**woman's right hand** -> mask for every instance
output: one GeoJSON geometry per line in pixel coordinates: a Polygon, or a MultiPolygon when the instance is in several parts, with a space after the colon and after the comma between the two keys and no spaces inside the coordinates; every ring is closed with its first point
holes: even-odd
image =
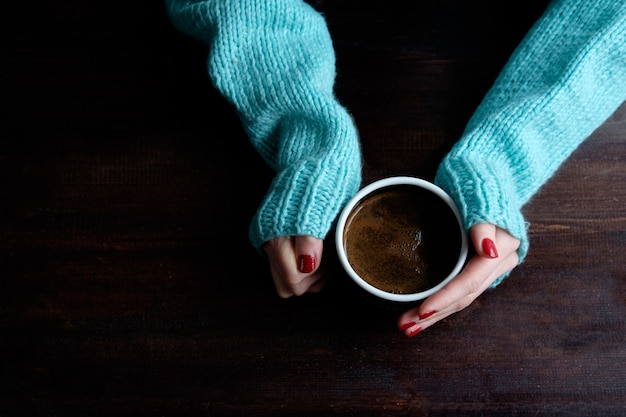
{"type": "Polygon", "coordinates": [[[307,292],[319,292],[325,284],[324,269],[321,265],[323,246],[323,240],[310,236],[285,236],[273,238],[262,247],[269,259],[271,273],[278,295],[284,299],[294,295],[299,296],[307,292]]]}

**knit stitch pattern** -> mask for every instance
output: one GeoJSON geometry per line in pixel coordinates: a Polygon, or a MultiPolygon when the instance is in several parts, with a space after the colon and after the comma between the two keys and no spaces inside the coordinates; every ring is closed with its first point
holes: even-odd
{"type": "Polygon", "coordinates": [[[334,48],[324,18],[308,5],[300,0],[167,0],[168,11],[174,25],[182,32],[204,43],[209,47],[208,70],[213,84],[235,108],[252,144],[276,174],[264,199],[250,224],[250,240],[257,249],[265,242],[277,236],[309,235],[324,239],[341,209],[361,185],[361,155],[358,135],[351,116],[335,97],[333,91],[336,73],[334,48]]]}
{"type": "MultiPolygon", "coordinates": [[[[452,195],[462,214],[467,228],[481,222],[496,224],[521,240],[519,262],[523,262],[529,247],[526,222],[522,213],[522,207],[554,173],[567,157],[626,100],[626,0],[558,0],[552,2],[515,51],[469,122],[460,140],[442,162],[434,181],[452,195]]],[[[493,286],[498,285],[504,276],[495,281],[493,286]]]]}
{"type": "MultiPolygon", "coordinates": [[[[265,199],[251,223],[250,237],[256,247],[275,236],[307,234],[323,238],[341,207],[357,191],[361,181],[361,161],[357,133],[350,116],[333,95],[335,61],[332,43],[323,18],[304,2],[296,0],[166,0],[172,21],[183,32],[207,44],[210,49],[208,66],[211,79],[222,94],[235,106],[253,145],[277,173],[265,199]]],[[[519,263],[526,257],[529,246],[526,221],[521,209],[578,146],[626,100],[626,0],[554,0],[514,52],[469,122],[461,138],[441,163],[434,181],[452,196],[460,210],[467,230],[477,223],[493,223],[520,239],[519,263]]],[[[506,273],[492,284],[498,285],[506,273]]]]}

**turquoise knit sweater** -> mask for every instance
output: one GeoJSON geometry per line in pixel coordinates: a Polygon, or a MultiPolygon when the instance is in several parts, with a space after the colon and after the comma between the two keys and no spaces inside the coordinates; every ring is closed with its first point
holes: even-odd
{"type": "Polygon", "coordinates": [[[502,227],[522,241],[518,251],[521,263],[528,252],[527,225],[521,211],[523,206],[554,173],[565,159],[626,100],[626,0],[558,0],[552,2],[515,51],[469,122],[460,140],[441,163],[435,181],[452,196],[459,207],[467,229],[478,222],[489,222],[502,227]]]}
{"type": "Polygon", "coordinates": [[[258,248],[273,237],[292,235],[309,235],[321,238],[326,236],[343,205],[356,193],[361,184],[361,155],[358,135],[351,116],[339,103],[334,95],[335,67],[335,54],[325,21],[315,10],[300,0],[167,0],[168,11],[174,24],[183,32],[207,44],[209,48],[208,71],[213,84],[234,106],[253,145],[277,174],[250,225],[250,240],[258,248]]]}
{"type": "MultiPolygon", "coordinates": [[[[216,88],[234,105],[253,145],[276,172],[276,177],[251,224],[249,237],[256,248],[275,236],[306,234],[324,238],[341,208],[361,185],[361,158],[357,132],[351,117],[333,95],[335,60],[332,42],[322,16],[300,0],[166,0],[172,22],[182,32],[203,42],[209,47],[208,73],[216,88]]],[[[552,2],[516,50],[473,116],[460,140],[441,163],[434,182],[450,193],[460,209],[467,229],[479,222],[489,222],[506,229],[521,240],[520,263],[528,251],[527,225],[521,209],[570,154],[626,100],[626,0],[557,0],[552,2]]]]}

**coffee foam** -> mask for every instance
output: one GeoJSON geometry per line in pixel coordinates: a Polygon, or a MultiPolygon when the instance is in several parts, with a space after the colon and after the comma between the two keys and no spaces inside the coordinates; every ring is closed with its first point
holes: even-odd
{"type": "Polygon", "coordinates": [[[407,186],[392,186],[381,190],[359,202],[348,218],[343,237],[348,260],[355,272],[372,285],[384,291],[399,294],[407,294],[424,291],[435,286],[453,270],[458,256],[461,237],[457,219],[448,205],[432,192],[417,187],[407,186]]]}

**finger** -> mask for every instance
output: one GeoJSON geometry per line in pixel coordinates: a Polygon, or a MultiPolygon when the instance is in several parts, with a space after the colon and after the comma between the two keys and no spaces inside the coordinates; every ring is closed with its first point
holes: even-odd
{"type": "Polygon", "coordinates": [[[493,271],[489,278],[485,281],[485,285],[476,292],[468,294],[461,298],[454,304],[447,307],[440,311],[433,311],[432,314],[419,312],[420,308],[417,307],[401,316],[398,322],[399,328],[404,331],[407,336],[412,336],[424,330],[449,316],[462,310],[475,301],[478,296],[488,288],[490,284],[502,275],[511,270],[517,265],[518,259],[518,253],[514,252],[508,255],[506,259],[499,263],[498,267],[493,271]]]}
{"type": "Polygon", "coordinates": [[[496,237],[499,243],[503,255],[495,259],[487,258],[477,255],[470,260],[461,273],[441,290],[430,297],[420,306],[408,311],[399,317],[398,327],[410,336],[416,334],[417,330],[422,330],[442,319],[468,306],[499,277],[513,269],[517,265],[519,258],[516,251],[521,242],[502,229],[496,227],[496,237]]]}
{"type": "Polygon", "coordinates": [[[512,252],[498,264],[497,268],[493,271],[484,284],[477,292],[468,294],[463,298],[458,301],[456,306],[450,306],[456,312],[461,310],[473,303],[479,296],[489,288],[494,281],[504,274],[511,271],[517,265],[519,257],[516,252],[512,252]]]}
{"type": "Polygon", "coordinates": [[[267,242],[263,247],[268,257],[272,278],[274,282],[277,293],[282,298],[288,298],[294,294],[288,283],[289,277],[296,272],[295,269],[296,262],[293,253],[293,238],[288,236],[274,238],[267,242]]]}
{"type": "Polygon", "coordinates": [[[302,273],[311,273],[317,270],[321,262],[323,246],[323,240],[310,236],[295,236],[295,252],[298,270],[302,273]]]}
{"type": "Polygon", "coordinates": [[[489,284],[480,281],[489,281],[484,277],[490,277],[493,270],[495,270],[498,259],[489,259],[476,255],[470,259],[463,270],[449,283],[437,292],[424,301],[421,305],[410,310],[402,314],[399,319],[398,325],[401,330],[404,330],[407,335],[412,336],[411,332],[419,327],[420,331],[428,327],[438,321],[448,316],[459,309],[461,300],[466,300],[468,295],[476,293],[483,287],[487,288],[489,284]]]}
{"type": "MultiPolygon", "coordinates": [[[[263,247],[269,258],[271,274],[279,297],[285,298],[295,295],[301,295],[308,291],[323,275],[323,269],[316,265],[314,271],[310,273],[303,273],[299,271],[299,264],[296,254],[296,242],[305,236],[300,236],[296,237],[279,237],[271,240],[263,247]]],[[[304,240],[303,248],[311,248],[309,253],[313,252],[316,260],[322,256],[315,254],[323,252],[323,240],[310,237],[304,240]]],[[[314,287],[317,292],[319,287],[314,287]]]]}
{"type": "Polygon", "coordinates": [[[501,254],[498,258],[488,258],[480,256],[475,256],[471,258],[459,275],[452,280],[441,290],[434,294],[425,301],[421,307],[424,314],[430,311],[442,311],[449,306],[453,305],[466,296],[472,294],[480,294],[494,282],[500,275],[514,268],[516,264],[511,265],[511,259],[518,259],[516,251],[519,246],[519,240],[515,238],[502,229],[496,227],[496,239],[499,243],[501,254]],[[503,270],[505,272],[496,273],[503,270]]]}
{"type": "Polygon", "coordinates": [[[312,236],[295,236],[294,240],[295,256],[297,260],[297,267],[299,274],[294,274],[291,278],[293,279],[291,288],[297,296],[307,292],[319,292],[325,284],[323,267],[322,262],[323,244],[323,240],[312,236]]]}
{"type": "Polygon", "coordinates": [[[488,258],[496,258],[499,256],[496,237],[496,226],[488,223],[479,223],[470,228],[470,237],[474,247],[479,255],[488,258]]]}
{"type": "Polygon", "coordinates": [[[286,283],[286,280],[283,275],[281,269],[276,266],[276,263],[270,260],[270,270],[277,294],[282,298],[288,298],[294,295],[293,291],[289,287],[286,283]]]}

